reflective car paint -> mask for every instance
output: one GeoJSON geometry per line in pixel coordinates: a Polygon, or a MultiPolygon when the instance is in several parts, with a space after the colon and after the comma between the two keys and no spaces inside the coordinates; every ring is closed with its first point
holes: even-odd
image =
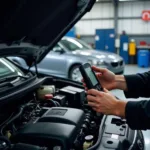
{"type": "MultiPolygon", "coordinates": [[[[107,68],[117,74],[123,73],[124,71],[124,62],[122,58],[118,55],[113,53],[101,51],[94,50],[89,47],[86,48],[88,49],[80,49],[70,50],[60,41],[53,49],[53,50],[49,52],[45,58],[36,66],[38,66],[38,70],[39,72],[44,74],[57,76],[67,78],[69,77],[69,73],[72,66],[79,65],[88,62],[92,65],[96,65],[95,66],[107,68]],[[59,49],[60,49],[60,51],[56,51],[59,49]],[[62,53],[61,51],[62,48],[62,53]]],[[[16,57],[8,57],[12,60],[16,62],[25,68],[27,68],[27,65],[26,65],[24,60],[20,58],[16,57]]],[[[64,37],[63,40],[66,39],[73,41],[75,41],[75,43],[80,42],[75,39],[76,38],[64,37]]],[[[33,66],[30,70],[35,71],[35,69],[33,66]]]]}

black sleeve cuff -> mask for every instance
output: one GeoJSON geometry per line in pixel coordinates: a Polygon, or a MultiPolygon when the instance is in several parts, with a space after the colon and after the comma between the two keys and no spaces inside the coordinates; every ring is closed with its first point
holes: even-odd
{"type": "Polygon", "coordinates": [[[139,96],[139,92],[140,88],[139,87],[139,83],[141,82],[139,77],[136,75],[126,75],[124,76],[125,78],[128,90],[128,92],[124,92],[124,93],[127,99],[128,98],[138,98],[139,96]]]}
{"type": "Polygon", "coordinates": [[[137,102],[132,102],[131,101],[127,102],[127,103],[125,111],[125,114],[127,122],[127,123],[131,129],[134,129],[136,125],[137,124],[134,124],[138,122],[137,109],[137,102]]]}
{"type": "Polygon", "coordinates": [[[141,107],[146,101],[131,101],[127,102],[127,104],[125,110],[125,115],[127,122],[127,123],[131,129],[136,130],[146,130],[145,119],[146,115],[143,111],[141,107]]]}

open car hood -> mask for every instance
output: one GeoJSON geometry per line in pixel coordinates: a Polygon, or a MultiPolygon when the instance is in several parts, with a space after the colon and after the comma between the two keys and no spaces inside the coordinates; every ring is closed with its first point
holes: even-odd
{"type": "Polygon", "coordinates": [[[80,20],[83,15],[91,9],[96,0],[42,0],[44,1],[38,0],[7,0],[3,1],[0,1],[0,41],[0,57],[13,56],[17,56],[21,57],[25,59],[28,65],[33,64],[33,61],[37,63],[41,61],[50,50],[74,25],[78,20],[80,20]]]}

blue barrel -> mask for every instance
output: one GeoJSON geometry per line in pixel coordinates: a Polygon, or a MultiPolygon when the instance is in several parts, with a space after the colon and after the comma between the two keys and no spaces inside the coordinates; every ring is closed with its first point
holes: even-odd
{"type": "Polygon", "coordinates": [[[141,67],[149,67],[149,57],[150,59],[149,51],[147,50],[139,50],[138,53],[138,66],[141,67]]]}

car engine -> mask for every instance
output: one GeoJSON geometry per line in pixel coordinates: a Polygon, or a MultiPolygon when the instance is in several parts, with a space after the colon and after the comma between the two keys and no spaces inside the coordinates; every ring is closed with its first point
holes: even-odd
{"type": "MultiPolygon", "coordinates": [[[[137,150],[144,150],[144,145],[143,136],[141,131],[134,131],[129,128],[125,120],[114,116],[106,116],[95,112],[88,106],[86,98],[86,92],[81,84],[71,81],[63,79],[58,79],[51,77],[47,77],[38,79],[33,82],[28,83],[29,86],[19,87],[22,91],[17,93],[13,92],[15,94],[5,101],[9,100],[8,104],[4,105],[4,107],[0,109],[0,150],[110,150],[108,149],[117,150],[121,149],[124,150],[135,148],[137,150]]],[[[12,93],[8,93],[8,97],[9,95],[12,93]]]]}
{"type": "Polygon", "coordinates": [[[25,149],[26,146],[30,149],[38,149],[42,150],[51,149],[63,149],[65,150],[74,149],[76,150],[83,149],[84,143],[86,146],[85,139],[90,140],[91,146],[97,141],[98,135],[98,131],[99,127],[102,117],[102,115],[98,114],[91,109],[87,104],[86,99],[86,93],[84,89],[73,86],[63,86],[61,85],[57,87],[55,84],[50,85],[42,84],[36,90],[21,98],[24,103],[16,107],[16,110],[10,114],[8,118],[3,122],[1,122],[0,128],[1,136],[5,138],[4,142],[2,139],[0,146],[6,148],[4,147],[8,145],[5,143],[11,143],[11,149],[25,149]],[[37,145],[39,146],[32,146],[37,145]]]}

